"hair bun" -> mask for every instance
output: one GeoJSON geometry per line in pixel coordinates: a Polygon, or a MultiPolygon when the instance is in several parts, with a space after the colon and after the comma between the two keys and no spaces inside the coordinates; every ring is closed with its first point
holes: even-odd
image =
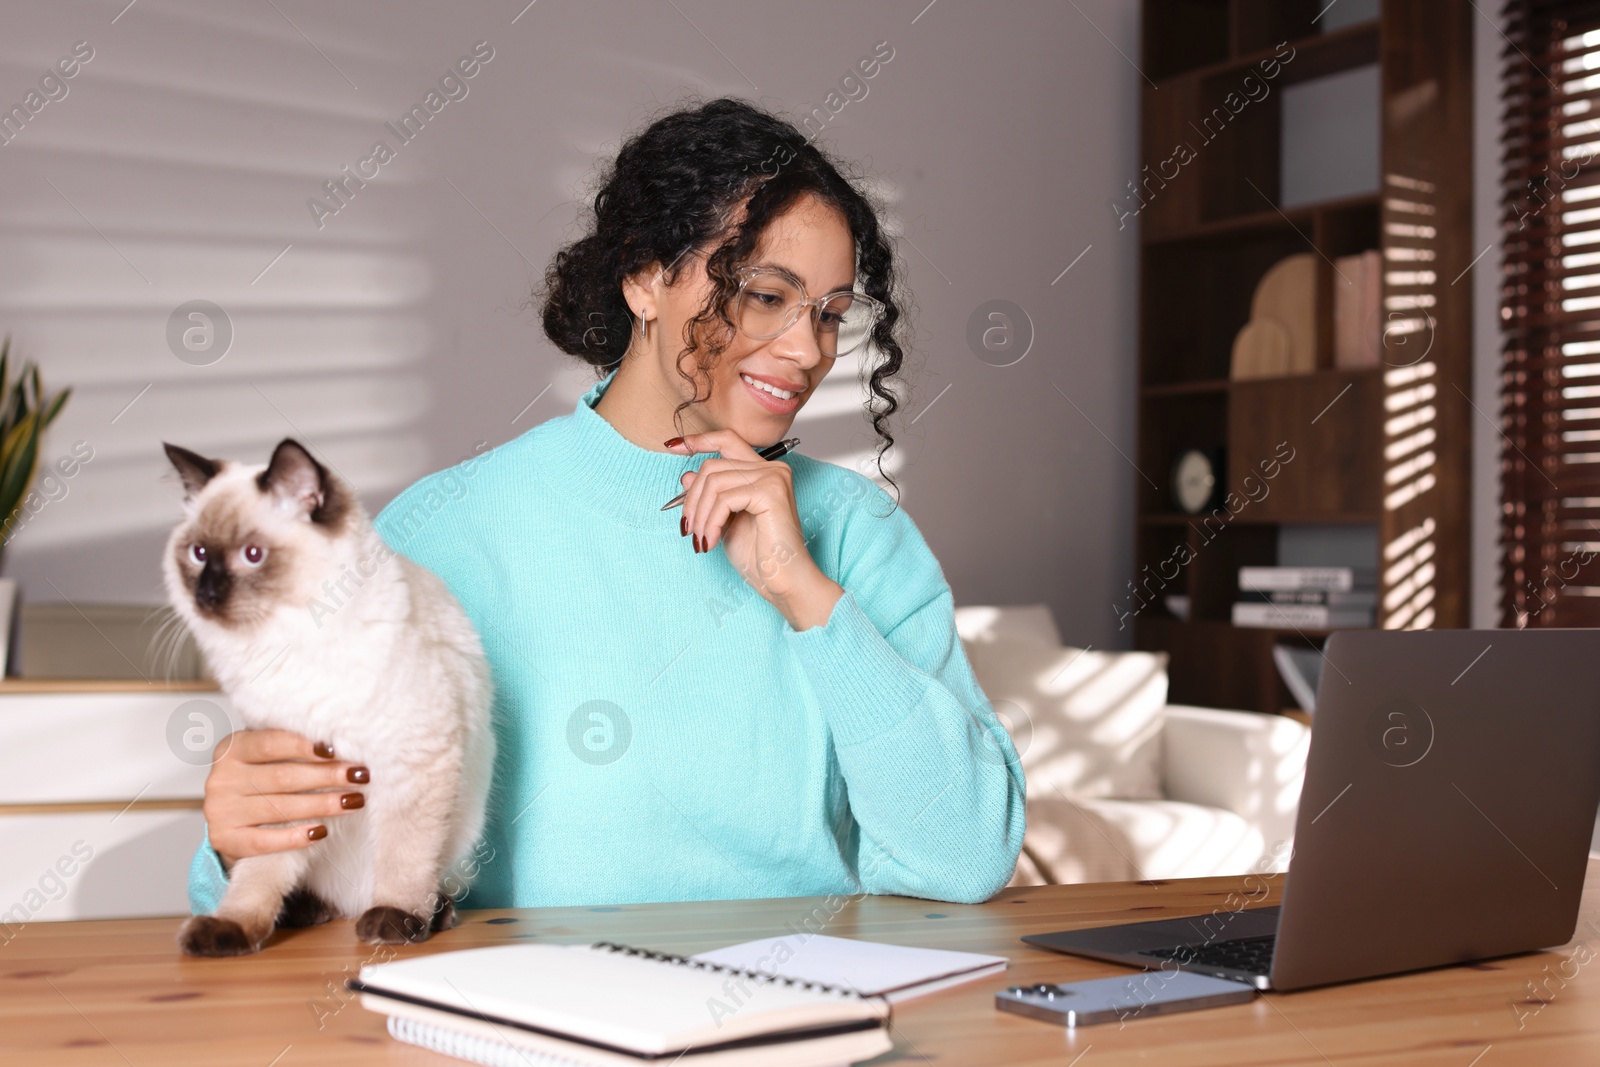
{"type": "Polygon", "coordinates": [[[613,255],[609,253],[600,234],[590,234],[557,252],[546,274],[542,318],[545,334],[559,349],[598,367],[614,366],[627,351],[632,327],[631,316],[621,294],[620,279],[613,282],[613,255]]]}

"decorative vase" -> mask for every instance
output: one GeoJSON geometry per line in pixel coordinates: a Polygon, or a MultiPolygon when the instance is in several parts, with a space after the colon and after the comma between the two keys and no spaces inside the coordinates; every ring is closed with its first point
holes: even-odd
{"type": "Polygon", "coordinates": [[[16,580],[11,578],[0,578],[0,678],[5,677],[8,672],[10,657],[9,653],[13,643],[18,588],[16,580]]]}

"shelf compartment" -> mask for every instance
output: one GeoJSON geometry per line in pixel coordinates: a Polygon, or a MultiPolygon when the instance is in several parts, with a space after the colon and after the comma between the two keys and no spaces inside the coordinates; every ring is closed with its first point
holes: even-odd
{"type": "Polygon", "coordinates": [[[1231,416],[1228,443],[1230,461],[1229,488],[1251,498],[1250,515],[1256,521],[1336,522],[1354,513],[1377,514],[1382,506],[1383,379],[1379,371],[1328,371],[1298,376],[1233,382],[1230,391],[1231,416]],[[1257,488],[1244,483],[1245,475],[1254,473],[1257,488]]]}
{"type": "Polygon", "coordinates": [[[1224,62],[1230,57],[1230,0],[1149,0],[1143,21],[1142,64],[1144,73],[1154,81],[1160,81],[1183,71],[1224,62]]]}
{"type": "MultiPolygon", "coordinates": [[[[1289,37],[1286,42],[1293,50],[1293,58],[1283,65],[1273,85],[1290,84],[1335,74],[1379,61],[1379,19],[1371,19],[1326,33],[1314,33],[1289,37]]],[[[1279,41],[1273,41],[1263,46],[1200,66],[1174,69],[1163,76],[1151,75],[1161,93],[1171,85],[1184,80],[1234,75],[1241,81],[1244,75],[1259,68],[1261,62],[1276,56],[1279,41]]]]}
{"type": "Polygon", "coordinates": [[[1231,53],[1236,56],[1249,56],[1275,47],[1279,42],[1320,36],[1315,20],[1320,9],[1316,0],[1232,0],[1231,53]]]}
{"type": "MultiPolygon", "coordinates": [[[[1171,475],[1174,462],[1183,451],[1193,448],[1221,452],[1226,449],[1228,433],[1228,394],[1224,391],[1202,394],[1177,394],[1147,400],[1139,431],[1138,464],[1145,477],[1139,478],[1138,511],[1151,514],[1178,510],[1171,492],[1171,475]]],[[[1227,479],[1225,455],[1222,470],[1218,472],[1219,480],[1227,479]]]]}
{"type": "Polygon", "coordinates": [[[1158,385],[1144,386],[1141,391],[1145,397],[1153,398],[1196,395],[1226,392],[1230,383],[1227,378],[1217,378],[1191,381],[1174,382],[1158,385]]]}
{"type": "Polygon", "coordinates": [[[1169,703],[1247,710],[1273,714],[1294,706],[1273,664],[1272,648],[1279,643],[1318,648],[1331,631],[1261,629],[1237,627],[1227,622],[1202,620],[1188,622],[1142,614],[1135,623],[1135,649],[1169,653],[1169,703]]]}
{"type": "Polygon", "coordinates": [[[1192,580],[1193,594],[1191,620],[1230,623],[1232,606],[1238,598],[1237,577],[1241,566],[1273,566],[1277,560],[1277,527],[1238,522],[1230,518],[1224,521],[1212,516],[1200,516],[1191,527],[1193,549],[1197,558],[1203,558],[1203,566],[1197,566],[1192,580]]]}
{"type": "Polygon", "coordinates": [[[1147,224],[1141,232],[1146,246],[1174,245],[1189,242],[1216,242],[1229,238],[1290,230],[1301,234],[1304,240],[1303,250],[1310,251],[1314,245],[1333,257],[1379,247],[1379,219],[1380,195],[1374,193],[1327,200],[1281,209],[1258,200],[1260,209],[1210,221],[1164,228],[1147,224]],[[1324,248],[1324,239],[1332,242],[1332,248],[1324,248]]]}
{"type": "Polygon", "coordinates": [[[1277,225],[1227,240],[1148,246],[1144,249],[1142,302],[1144,309],[1145,385],[1156,386],[1229,377],[1233,339],[1249,319],[1255,287],[1266,271],[1285,257],[1309,250],[1308,236],[1280,221],[1277,225]]]}
{"type": "Polygon", "coordinates": [[[1138,553],[1133,588],[1120,589],[1118,612],[1133,611],[1141,617],[1148,615],[1174,619],[1165,602],[1169,595],[1189,596],[1192,604],[1190,534],[1186,526],[1175,526],[1156,526],[1141,528],[1138,537],[1138,553]]]}

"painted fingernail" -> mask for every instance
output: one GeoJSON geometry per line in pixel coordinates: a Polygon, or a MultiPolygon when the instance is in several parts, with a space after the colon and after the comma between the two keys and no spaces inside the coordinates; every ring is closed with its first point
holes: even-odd
{"type": "Polygon", "coordinates": [[[704,552],[703,544],[700,535],[696,534],[695,537],[695,552],[704,552]]]}
{"type": "Polygon", "coordinates": [[[666,440],[664,443],[664,447],[669,448],[673,448],[683,444],[685,438],[678,436],[666,440]]]}
{"type": "Polygon", "coordinates": [[[686,516],[680,516],[680,529],[681,535],[686,536],[688,534],[686,522],[686,516]]]}
{"type": "Polygon", "coordinates": [[[327,836],[327,828],[322,825],[311,826],[307,831],[307,837],[311,840],[321,840],[327,836]]]}
{"type": "Polygon", "coordinates": [[[349,810],[358,809],[364,807],[364,794],[357,792],[344,794],[340,798],[340,805],[342,809],[349,810]]]}
{"type": "Polygon", "coordinates": [[[331,745],[325,742],[319,741],[314,744],[313,749],[315,755],[325,759],[334,757],[334,751],[331,745]]]}
{"type": "Polygon", "coordinates": [[[368,769],[364,766],[357,766],[349,769],[346,776],[351,783],[364,784],[370,782],[370,774],[368,769]]]}

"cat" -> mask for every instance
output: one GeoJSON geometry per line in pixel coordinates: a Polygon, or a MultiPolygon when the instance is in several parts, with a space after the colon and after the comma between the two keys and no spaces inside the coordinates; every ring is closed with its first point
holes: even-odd
{"type": "Polygon", "coordinates": [[[184,487],[184,515],[168,539],[162,568],[167,593],[247,729],[281,728],[330,745],[338,758],[370,768],[365,806],[334,817],[282,823],[326,826],[328,836],[306,847],[240,859],[230,867],[228,888],[215,914],[189,917],[178,934],[184,954],[233,957],[258,951],[277,925],[313,925],[334,918],[355,918],[357,936],[373,944],[420,941],[455,924],[454,901],[440,887],[447,870],[457,893],[464,883],[459,870],[484,830],[494,759],[490,676],[480,641],[467,615],[438,577],[388,548],[348,484],[292,439],[283,440],[263,467],[208,458],[167,443],[164,448],[184,487]]]}

